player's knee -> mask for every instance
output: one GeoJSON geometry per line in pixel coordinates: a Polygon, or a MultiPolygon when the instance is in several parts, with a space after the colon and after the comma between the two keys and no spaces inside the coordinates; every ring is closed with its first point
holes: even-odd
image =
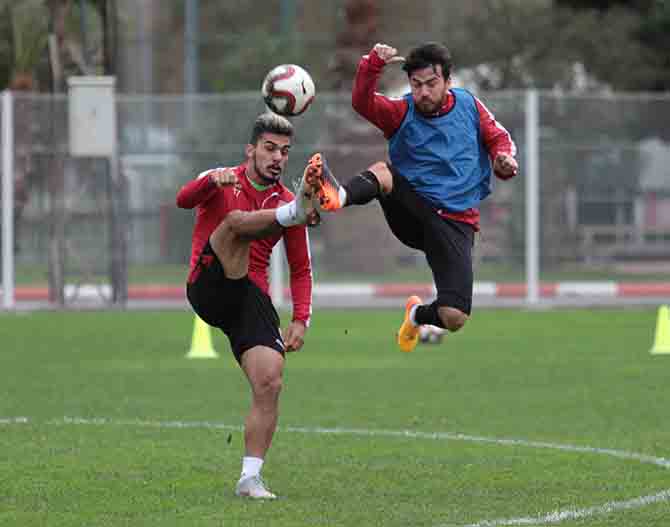
{"type": "Polygon", "coordinates": [[[468,315],[458,309],[444,306],[441,306],[438,311],[439,316],[445,328],[451,332],[459,331],[464,326],[468,319],[468,315]]]}
{"type": "Polygon", "coordinates": [[[212,247],[221,259],[222,252],[235,245],[240,239],[238,232],[243,218],[243,212],[235,210],[229,213],[226,217],[216,228],[211,234],[209,239],[212,247]]]}
{"type": "Polygon", "coordinates": [[[388,166],[385,162],[380,161],[373,164],[367,169],[374,174],[378,181],[381,189],[384,194],[390,193],[392,189],[392,174],[388,166]]]}
{"type": "Polygon", "coordinates": [[[254,384],[254,391],[257,397],[264,398],[274,398],[278,397],[282,389],[283,383],[281,373],[269,372],[260,376],[259,377],[254,384]]]}
{"type": "Polygon", "coordinates": [[[235,210],[228,213],[224,220],[219,224],[210,237],[210,241],[215,249],[218,248],[228,247],[237,242],[243,240],[240,234],[242,225],[245,220],[246,212],[238,210],[235,210]]]}
{"type": "Polygon", "coordinates": [[[229,212],[225,218],[220,226],[224,231],[234,235],[238,234],[245,220],[246,212],[239,210],[234,210],[229,212]]]}

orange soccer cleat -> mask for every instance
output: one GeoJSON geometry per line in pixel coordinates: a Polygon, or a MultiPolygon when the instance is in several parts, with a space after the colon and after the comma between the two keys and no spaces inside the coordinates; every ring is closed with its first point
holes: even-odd
{"type": "Polygon", "coordinates": [[[406,304],[404,319],[397,335],[397,343],[401,351],[406,352],[410,352],[414,350],[419,340],[419,326],[414,324],[410,319],[410,312],[413,307],[422,303],[422,299],[415,295],[408,297],[406,304]]]}
{"type": "Polygon", "coordinates": [[[333,212],[341,209],[342,205],[340,198],[340,185],[328,167],[324,155],[317,153],[311,157],[305,170],[305,178],[312,184],[313,180],[316,188],[316,196],[318,197],[321,209],[326,211],[333,212]]]}

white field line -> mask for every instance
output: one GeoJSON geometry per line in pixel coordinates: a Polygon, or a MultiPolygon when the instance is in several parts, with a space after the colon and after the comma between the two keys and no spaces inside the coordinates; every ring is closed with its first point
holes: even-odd
{"type": "Polygon", "coordinates": [[[557,524],[564,521],[584,519],[592,516],[596,516],[608,514],[619,511],[634,509],[661,502],[670,500],[670,488],[656,494],[645,496],[623,501],[609,502],[602,505],[579,509],[570,509],[558,510],[543,516],[514,518],[508,519],[485,520],[474,524],[470,524],[464,527],[496,527],[519,526],[532,526],[553,524],[557,524]]]}
{"type": "MultiPolygon", "coordinates": [[[[340,428],[281,426],[277,431],[290,433],[405,438],[442,441],[447,440],[494,444],[498,445],[548,449],[579,453],[597,454],[659,466],[670,470],[670,459],[633,452],[613,449],[509,438],[497,438],[445,432],[424,432],[408,430],[399,430],[340,428]]],[[[462,527],[495,527],[544,525],[608,514],[619,511],[634,509],[670,500],[670,488],[657,493],[621,501],[613,501],[600,505],[585,508],[556,510],[545,515],[504,519],[485,520],[462,527]]],[[[163,421],[130,419],[64,417],[47,421],[44,424],[60,426],[69,425],[124,426],[185,429],[217,429],[243,431],[243,426],[205,421],[163,421]]],[[[0,418],[0,425],[40,424],[26,416],[25,417],[0,418]]]]}
{"type": "Polygon", "coordinates": [[[25,417],[16,417],[12,418],[0,418],[0,425],[26,424],[30,423],[29,422],[29,419],[25,417]]]}

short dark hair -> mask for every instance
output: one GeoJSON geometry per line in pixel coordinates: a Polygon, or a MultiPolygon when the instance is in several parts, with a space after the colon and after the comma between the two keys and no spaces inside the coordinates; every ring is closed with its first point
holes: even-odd
{"type": "Polygon", "coordinates": [[[416,70],[438,65],[442,66],[443,75],[445,79],[449,78],[453,64],[450,52],[444,45],[436,42],[427,42],[411,50],[407,56],[405,62],[402,67],[409,77],[416,70]]]}
{"type": "Polygon", "coordinates": [[[257,117],[253,126],[250,140],[250,144],[255,145],[263,133],[272,133],[286,136],[293,137],[293,125],[288,119],[272,112],[265,112],[257,117]]]}

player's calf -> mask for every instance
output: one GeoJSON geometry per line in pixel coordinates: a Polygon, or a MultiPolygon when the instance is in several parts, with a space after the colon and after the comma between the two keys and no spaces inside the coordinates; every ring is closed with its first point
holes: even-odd
{"type": "Polygon", "coordinates": [[[455,332],[462,328],[468,319],[468,315],[456,308],[445,306],[440,306],[435,302],[417,306],[413,315],[415,322],[419,325],[431,325],[446,329],[451,332],[455,332]]]}
{"type": "Polygon", "coordinates": [[[228,213],[224,219],[217,227],[210,238],[213,247],[218,247],[225,243],[242,242],[248,242],[252,240],[264,238],[276,231],[278,227],[274,224],[272,212],[268,210],[250,211],[233,210],[228,213]]]}
{"type": "Polygon", "coordinates": [[[441,322],[440,326],[445,328],[451,332],[459,331],[464,326],[468,319],[468,315],[456,308],[445,306],[440,306],[437,311],[441,322]]]}

